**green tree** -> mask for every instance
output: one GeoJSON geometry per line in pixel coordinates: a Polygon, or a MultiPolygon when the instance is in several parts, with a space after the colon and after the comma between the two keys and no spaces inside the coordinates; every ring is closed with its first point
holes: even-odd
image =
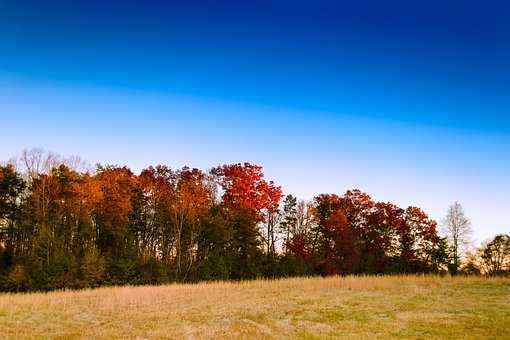
{"type": "Polygon", "coordinates": [[[13,165],[7,165],[5,166],[0,166],[0,274],[5,273],[12,264],[15,258],[23,254],[23,247],[26,246],[25,241],[27,235],[24,235],[20,222],[22,211],[22,198],[26,185],[20,174],[17,173],[13,165]]]}

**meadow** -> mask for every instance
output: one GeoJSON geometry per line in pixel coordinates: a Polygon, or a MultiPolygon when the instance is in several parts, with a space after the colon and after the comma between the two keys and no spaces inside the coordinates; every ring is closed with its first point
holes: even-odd
{"type": "Polygon", "coordinates": [[[175,284],[162,286],[112,287],[75,291],[61,291],[46,293],[0,294],[0,338],[63,338],[123,339],[128,338],[293,338],[304,339],[337,338],[508,338],[510,321],[510,278],[413,276],[361,277],[349,276],[322,278],[300,278],[238,282],[223,282],[192,284],[175,284]]]}

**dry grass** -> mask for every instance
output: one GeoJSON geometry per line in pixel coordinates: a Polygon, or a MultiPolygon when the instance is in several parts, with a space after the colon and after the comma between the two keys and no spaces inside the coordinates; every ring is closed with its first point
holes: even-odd
{"type": "Polygon", "coordinates": [[[336,338],[510,338],[510,279],[458,278],[423,276],[396,276],[391,277],[360,277],[295,279],[233,283],[208,283],[193,285],[172,285],[156,287],[117,287],[92,290],[28,294],[0,294],[0,338],[105,338],[109,339],[144,338],[336,338]]]}

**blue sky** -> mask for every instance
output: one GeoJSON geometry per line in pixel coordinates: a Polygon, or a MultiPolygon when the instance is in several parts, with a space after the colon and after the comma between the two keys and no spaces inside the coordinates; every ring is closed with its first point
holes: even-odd
{"type": "Polygon", "coordinates": [[[283,185],[285,191],[308,199],[321,192],[341,192],[355,186],[372,194],[375,199],[393,201],[403,206],[417,204],[439,221],[452,201],[459,200],[472,220],[477,242],[501,232],[510,232],[505,212],[510,208],[507,195],[510,191],[510,5],[502,1],[430,1],[421,3],[404,1],[313,1],[257,1],[250,3],[211,1],[178,3],[168,2],[72,2],[0,1],[0,158],[5,160],[26,148],[38,146],[64,154],[77,154],[93,162],[127,164],[136,169],[159,162],[179,167],[185,164],[205,168],[224,162],[252,161],[264,165],[267,175],[283,185]]]}

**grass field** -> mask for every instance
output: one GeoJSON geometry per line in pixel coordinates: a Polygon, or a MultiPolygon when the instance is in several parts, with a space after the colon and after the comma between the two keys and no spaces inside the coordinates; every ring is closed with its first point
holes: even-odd
{"type": "Polygon", "coordinates": [[[501,279],[399,276],[395,277],[360,277],[293,279],[236,283],[211,283],[207,284],[104,288],[92,290],[26,294],[0,294],[0,338],[209,338],[352,338],[510,338],[510,279],[501,279]]]}

